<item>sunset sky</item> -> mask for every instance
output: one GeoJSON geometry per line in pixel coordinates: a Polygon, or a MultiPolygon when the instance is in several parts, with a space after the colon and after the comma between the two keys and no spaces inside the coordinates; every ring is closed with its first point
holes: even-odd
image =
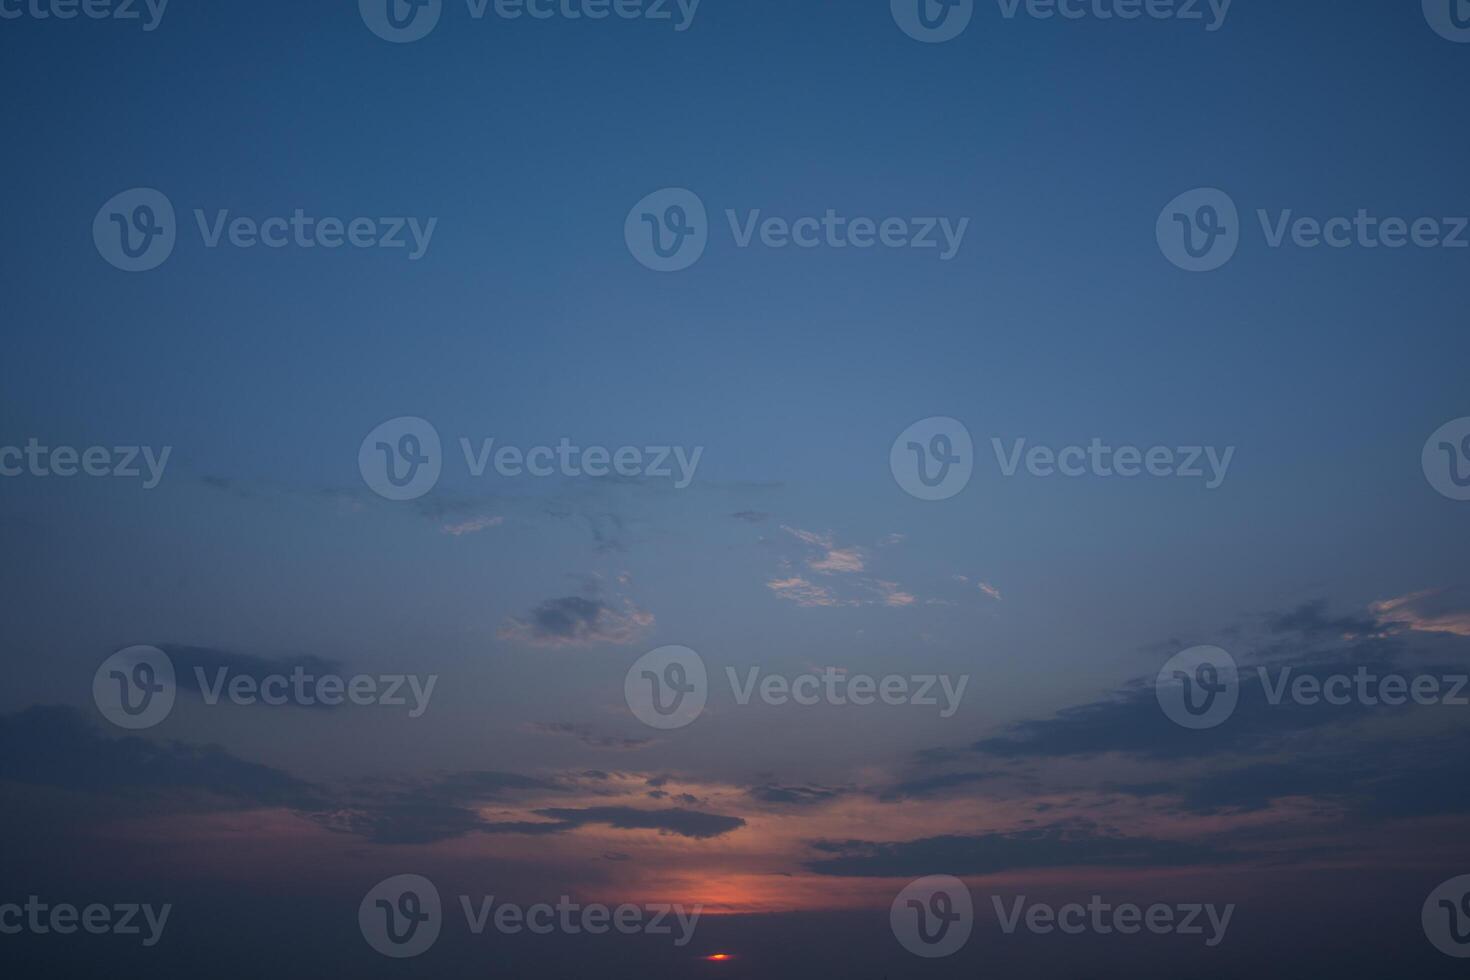
{"type": "Polygon", "coordinates": [[[0,900],[173,902],[167,941],[143,951],[105,937],[0,937],[32,976],[84,975],[100,961],[162,975],[547,976],[1064,976],[1457,975],[1419,925],[1425,895],[1470,868],[1470,705],[1272,705],[1262,677],[1470,673],[1470,504],[1436,493],[1420,464],[1426,438],[1469,411],[1466,250],[1268,248],[1255,214],[1449,216],[1470,213],[1463,108],[1470,50],[1430,31],[1419,4],[1235,3],[1220,31],[1189,23],[1010,19],[984,3],[961,38],[922,45],[898,30],[887,2],[704,0],[688,31],[652,21],[474,20],[454,1],[423,41],[389,45],[367,30],[353,3],[174,3],[156,31],[108,21],[0,20],[0,124],[9,138],[0,239],[5,356],[0,358],[0,446],[171,446],[162,480],[0,477],[0,645],[9,674],[0,688],[0,900]],[[1120,901],[1236,904],[1230,942],[1004,935],[989,897],[1085,902],[1096,893],[1120,901]],[[702,906],[705,918],[687,948],[646,937],[470,937],[458,897],[702,906]],[[738,248],[724,213],[969,218],[961,251],[738,248]],[[438,218],[428,250],[204,247],[192,211],[262,217],[312,215],[438,218]],[[1086,445],[1096,437],[1114,446],[1235,448],[1224,480],[1004,475],[997,447],[1086,445]],[[427,707],[208,704],[193,668],[258,678],[292,672],[437,677],[427,707]],[[739,704],[725,672],[969,677],[958,707],[739,704]],[[460,439],[516,446],[703,447],[693,478],[472,475],[460,439]],[[432,879],[450,908],[441,947],[409,961],[378,957],[357,934],[357,903],[377,881],[408,872],[432,879]],[[1195,187],[1222,187],[1241,209],[1244,242],[1223,270],[1191,275],[1161,256],[1154,223],[1170,198],[1195,187]],[[910,957],[888,930],[889,905],[904,885],[929,874],[960,877],[976,899],[975,938],[946,961],[910,957]],[[658,188],[690,188],[709,209],[710,246],[693,268],[665,275],[640,266],[623,241],[628,208],[658,188]],[[158,188],[178,211],[178,246],[160,269],[129,275],[100,258],[90,229],[102,203],[130,187],[158,188]],[[1240,706],[1223,726],[1189,732],[1161,712],[1154,678],[1172,655],[1203,644],[1226,649],[1241,666],[1240,706]],[[640,656],[671,644],[695,650],[710,670],[708,706],[688,728],[655,730],[629,711],[623,681],[640,656]],[[358,450],[375,426],[406,415],[430,421],[443,441],[443,476],[417,500],[387,501],[364,483],[358,450]],[[181,679],[173,711],[157,727],[125,732],[93,704],[98,665],[134,644],[163,649],[181,679]],[[890,472],[890,446],[909,425],[934,416],[960,420],[974,440],[974,478],[950,500],[917,500],[890,472]]]}

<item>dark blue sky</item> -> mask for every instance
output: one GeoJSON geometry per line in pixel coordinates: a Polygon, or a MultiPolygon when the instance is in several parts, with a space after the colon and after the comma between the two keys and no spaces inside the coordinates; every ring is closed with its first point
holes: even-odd
{"type": "MultiPolygon", "coordinates": [[[[314,656],[359,670],[439,673],[435,710],[413,722],[363,713],[208,709],[192,697],[151,736],[208,744],[317,786],[462,771],[614,771],[625,795],[663,773],[720,813],[766,782],[880,795],[912,780],[915,752],[951,749],[1117,697],[1180,648],[1218,642],[1246,662],[1464,662],[1467,507],[1426,483],[1420,449],[1440,425],[1467,414],[1469,249],[1270,248],[1256,213],[1446,219],[1469,214],[1470,139],[1458,97],[1470,79],[1470,50],[1431,31],[1419,4],[1235,1],[1219,31],[1179,20],[1009,19],[986,1],[954,41],[924,45],[904,35],[881,0],[702,0],[689,30],[644,20],[476,20],[455,0],[424,40],[390,45],[369,32],[352,3],[172,4],[156,31],[117,21],[0,19],[0,132],[7,134],[0,230],[0,444],[172,446],[160,487],[109,479],[0,478],[0,591],[6,598],[0,716],[57,704],[91,713],[91,674],[111,652],[140,642],[287,663],[314,656]],[[743,712],[721,693],[701,724],[623,755],[595,739],[648,739],[619,696],[629,663],[663,644],[686,644],[722,668],[971,674],[966,704],[953,719],[909,712],[743,712]],[[703,446],[696,480],[471,477],[458,438],[512,445],[703,446]],[[1236,447],[1226,480],[1003,477],[991,444],[1085,445],[1095,437],[1115,445],[1236,447]],[[969,219],[962,248],[949,262],[929,249],[737,248],[725,213],[969,219]],[[302,210],[312,216],[437,218],[428,250],[204,247],[192,211],[266,218],[302,210]],[[444,476],[426,497],[398,504],[368,492],[356,463],[365,434],[399,415],[429,419],[445,442],[444,476]],[[920,502],[894,483],[888,449],[905,427],[932,415],[960,419],[975,440],[975,479],[949,501],[920,502]],[[691,269],[662,275],[640,266],[623,241],[630,207],[662,187],[688,187],[708,207],[710,245],[691,269]],[[1240,209],[1240,250],[1217,272],[1186,273],[1161,255],[1154,224],[1173,197],[1200,186],[1223,189],[1240,209]],[[178,211],[178,245],[159,269],[128,275],[99,256],[91,226],[104,201],[137,186],[159,189],[178,211]],[[1282,624],[1301,609],[1351,625],[1313,632],[1282,624]],[[589,608],[586,634],[565,635],[552,619],[589,608]]],[[[751,817],[757,866],[805,876],[809,840],[892,841],[1021,828],[1033,804],[1088,814],[1078,770],[1041,752],[1003,793],[969,788],[880,832],[867,805],[836,803],[810,819],[751,817]]],[[[1133,784],[1169,780],[1180,809],[1107,819],[1191,838],[1194,768],[1128,758],[1104,774],[1133,784]]],[[[625,880],[638,895],[691,887],[680,861],[721,882],[737,852],[660,854],[653,839],[625,880]]],[[[802,884],[767,890],[733,878],[699,897],[745,912],[843,908],[802,884]]],[[[511,877],[607,891],[619,874],[582,875],[562,838],[511,877]]],[[[1340,833],[1374,842],[1365,864],[1393,868],[1392,829],[1352,818],[1340,833]]],[[[1307,816],[1290,810],[1282,848],[1305,847],[1307,816]]],[[[313,846],[270,823],[271,849],[313,846]]],[[[1255,790],[1228,797],[1240,807],[1289,795],[1255,790]]],[[[235,881],[239,868],[210,866],[205,881],[235,881]]],[[[1415,737],[1464,731],[1437,718],[1415,737]]],[[[1317,802],[1363,791],[1334,783],[1317,802]]]]}

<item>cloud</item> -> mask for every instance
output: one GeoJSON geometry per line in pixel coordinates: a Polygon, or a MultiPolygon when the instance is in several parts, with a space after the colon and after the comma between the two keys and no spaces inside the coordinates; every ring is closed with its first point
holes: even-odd
{"type": "Polygon", "coordinates": [[[928,798],[946,795],[956,789],[999,778],[1000,773],[966,771],[913,778],[896,784],[880,793],[879,798],[884,802],[894,802],[918,798],[928,798]]]}
{"type": "Polygon", "coordinates": [[[807,558],[806,564],[810,569],[825,574],[843,574],[861,572],[865,567],[864,555],[861,549],[856,547],[840,548],[836,546],[834,538],[830,532],[823,534],[803,530],[782,524],[782,529],[818,552],[816,556],[807,558]]]}
{"type": "Polygon", "coordinates": [[[740,818],[678,808],[655,810],[643,810],[622,806],[605,806],[582,808],[552,808],[537,810],[535,814],[557,821],[565,830],[592,824],[600,824],[623,830],[657,830],[664,833],[698,839],[707,839],[728,834],[744,826],[747,822],[740,818]]]}
{"type": "Polygon", "coordinates": [[[880,580],[872,580],[869,584],[881,597],[879,601],[885,606],[896,607],[910,606],[916,602],[916,597],[912,594],[902,590],[898,583],[880,580]]]}
{"type": "Polygon", "coordinates": [[[269,806],[314,807],[325,798],[315,787],[276,769],[242,760],[217,746],[193,746],[175,741],[156,741],[135,736],[110,738],[77,709],[66,706],[37,706],[0,718],[0,781],[140,799],[167,799],[180,809],[269,806]]]}
{"type": "Polygon", "coordinates": [[[762,523],[769,519],[771,515],[767,513],[749,510],[744,510],[731,514],[732,518],[752,523],[762,523]]]}
{"type": "Polygon", "coordinates": [[[627,645],[638,642],[655,624],[655,616],[624,599],[621,608],[615,608],[602,600],[578,596],[570,596],[547,600],[539,604],[524,618],[509,618],[498,632],[500,638],[545,648],[574,648],[600,644],[627,645]]]}
{"type": "Polygon", "coordinates": [[[800,576],[793,576],[782,579],[770,579],[765,585],[780,598],[804,607],[832,607],[857,605],[856,601],[839,599],[833,591],[825,587],[815,584],[800,576]]]}
{"type": "Polygon", "coordinates": [[[1373,603],[1370,608],[1380,626],[1404,628],[1415,632],[1443,633],[1470,638],[1470,610],[1466,609],[1468,604],[1459,594],[1460,590],[1435,589],[1422,591],[1391,599],[1373,603]]]}
{"type": "Polygon", "coordinates": [[[1003,599],[1002,595],[999,590],[994,587],[990,584],[982,581],[978,583],[979,590],[992,599],[999,601],[1003,599]]]}
{"type": "Polygon", "coordinates": [[[849,877],[913,877],[941,873],[963,876],[1027,869],[1081,867],[1149,868],[1223,864],[1238,861],[1239,857],[1204,844],[1143,837],[1131,838],[1099,833],[1089,826],[1061,825],[1038,829],[968,835],[947,835],[900,842],[879,842],[858,840],[814,842],[813,850],[832,856],[806,862],[805,867],[816,874],[849,877]]]}
{"type": "MultiPolygon", "coordinates": [[[[159,645],[175,666],[177,689],[202,696],[201,673],[204,681],[213,684],[222,671],[229,677],[242,676],[250,677],[258,684],[271,676],[291,676],[298,670],[310,677],[344,673],[344,665],[338,660],[311,655],[288,657],[268,657],[231,651],[218,648],[167,643],[159,645]]],[[[334,710],[339,706],[326,704],[315,698],[310,704],[288,700],[288,705],[317,710],[334,710]]],[[[269,708],[263,700],[255,702],[269,708]]]]}
{"type": "Polygon", "coordinates": [[[829,802],[844,794],[844,790],[815,786],[783,786],[769,784],[748,789],[748,795],[762,803],[797,806],[809,806],[829,802]]]}
{"type": "Polygon", "coordinates": [[[593,748],[620,750],[634,750],[644,748],[653,744],[653,740],[645,738],[631,738],[596,734],[587,726],[568,723],[538,723],[531,726],[532,730],[546,734],[572,737],[583,744],[593,748]]]}
{"type": "Polygon", "coordinates": [[[500,526],[504,523],[504,516],[487,517],[483,516],[456,523],[443,524],[442,532],[457,537],[480,532],[489,528],[500,526]]]}

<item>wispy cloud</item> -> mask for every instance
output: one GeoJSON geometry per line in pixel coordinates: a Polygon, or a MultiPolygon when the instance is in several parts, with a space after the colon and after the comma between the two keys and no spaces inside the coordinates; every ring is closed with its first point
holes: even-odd
{"type": "Polygon", "coordinates": [[[856,605],[854,601],[841,599],[830,589],[813,583],[799,575],[786,578],[769,580],[765,585],[779,597],[805,607],[830,607],[856,605]]]}
{"type": "Polygon", "coordinates": [[[782,529],[815,550],[816,554],[805,561],[810,569],[825,574],[862,572],[865,568],[865,561],[862,549],[855,547],[838,547],[831,532],[825,534],[803,530],[782,524],[782,529]]]}
{"type": "Polygon", "coordinates": [[[490,528],[499,526],[504,523],[504,516],[483,516],[456,523],[444,524],[442,528],[443,533],[449,534],[457,537],[480,532],[490,528]]]}

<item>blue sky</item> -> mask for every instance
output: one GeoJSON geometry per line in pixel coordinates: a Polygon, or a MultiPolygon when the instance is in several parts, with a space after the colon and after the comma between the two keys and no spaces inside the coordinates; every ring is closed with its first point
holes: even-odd
{"type": "MultiPolygon", "coordinates": [[[[427,779],[426,772],[616,770],[629,784],[670,773],[713,810],[763,782],[821,786],[841,795],[903,783],[918,751],[958,747],[1112,698],[1186,646],[1218,642],[1246,661],[1463,663],[1466,507],[1426,483],[1419,456],[1428,435],[1466,409],[1465,250],[1268,248],[1255,212],[1449,218],[1470,213],[1462,179],[1470,146],[1459,107],[1470,51],[1429,31],[1419,4],[1235,3],[1220,31],[1178,21],[1008,20],[990,3],[953,42],[921,45],[898,30],[887,4],[703,0],[690,30],[644,21],[474,20],[454,1],[426,39],[393,46],[367,31],[352,4],[172,5],[156,31],[110,21],[0,21],[0,123],[11,138],[1,238],[7,356],[0,360],[0,444],[172,446],[158,489],[118,480],[0,479],[8,684],[0,689],[0,714],[59,704],[95,716],[88,693],[98,662],[135,642],[287,663],[314,655],[358,670],[439,673],[436,707],[421,722],[364,713],[211,709],[191,697],[151,736],[209,745],[312,783],[427,779]],[[952,720],[903,711],[742,712],[721,695],[700,725],[624,754],[592,741],[651,738],[618,696],[630,663],[665,643],[694,647],[713,666],[971,674],[968,701],[952,720]],[[458,454],[458,437],[513,445],[703,446],[696,481],[470,478],[458,454]],[[1099,438],[1116,445],[1236,447],[1226,481],[1001,476],[990,440],[1062,447],[1099,438]],[[436,217],[428,251],[204,248],[193,209],[213,214],[436,217]],[[961,251],[737,248],[724,213],[969,218],[961,251]],[[446,443],[445,475],[425,498],[397,504],[371,494],[355,465],[364,435],[399,415],[429,419],[446,443]],[[912,422],[936,415],[962,420],[976,442],[976,476],[959,496],[931,504],[905,494],[888,469],[889,445],[912,422]],[[179,212],[179,245],[158,270],[127,275],[99,256],[89,230],[102,202],[131,187],[159,188],[179,212]],[[1161,207],[1197,186],[1225,189],[1240,209],[1244,242],[1223,269],[1192,275],[1169,264],[1154,238],[1161,207]],[[710,248],[689,270],[661,275],[639,265],[622,240],[630,207],[666,186],[692,189],[710,212],[710,248]],[[515,629],[571,597],[602,609],[585,643],[515,629]],[[1300,609],[1354,620],[1332,637],[1280,625],[1300,609]],[[776,584],[796,575],[838,600],[803,606],[776,584]],[[813,568],[834,551],[860,555],[858,572],[813,568]],[[1373,604],[1427,594],[1386,613],[1373,604]]],[[[805,833],[762,825],[761,866],[805,867],[799,839],[908,840],[957,832],[968,804],[998,833],[1017,829],[1010,806],[1081,789],[1039,761],[1026,790],[946,800],[942,813],[896,818],[885,839],[869,813],[834,805],[805,833]]],[[[740,883],[704,896],[741,912],[848,907],[740,883]]],[[[654,840],[627,887],[640,896],[691,885],[663,875],[654,840]]],[[[503,859],[455,837],[420,862],[503,859]]],[[[546,839],[546,876],[572,882],[575,850],[546,839]]],[[[283,853],[312,844],[305,831],[270,828],[283,853]]],[[[212,865],[189,874],[228,883],[239,869],[212,865]]]]}

